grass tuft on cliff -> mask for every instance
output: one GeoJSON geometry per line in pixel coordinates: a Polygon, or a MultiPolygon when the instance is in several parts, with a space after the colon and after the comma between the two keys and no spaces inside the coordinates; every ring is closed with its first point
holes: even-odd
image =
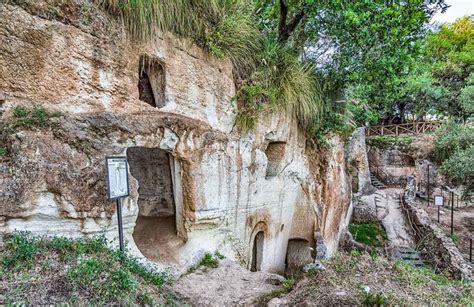
{"type": "Polygon", "coordinates": [[[258,28],[253,15],[254,7],[252,2],[247,0],[203,0],[193,1],[181,0],[171,1],[149,0],[97,0],[101,6],[122,20],[131,38],[138,41],[152,41],[169,31],[180,37],[189,39],[215,57],[230,59],[233,64],[236,81],[239,85],[237,96],[239,111],[237,118],[237,126],[244,131],[253,129],[256,125],[259,112],[266,110],[279,110],[297,119],[302,126],[306,127],[310,122],[319,121],[324,109],[325,102],[312,64],[303,61],[294,50],[277,42],[276,37],[262,33],[258,28]]]}
{"type": "Polygon", "coordinates": [[[70,304],[101,305],[108,304],[131,305],[139,304],[146,305],[165,302],[173,295],[164,291],[163,286],[169,277],[165,273],[153,271],[142,264],[135,258],[107,247],[106,240],[102,237],[88,238],[72,240],[63,237],[45,238],[39,238],[25,232],[19,232],[7,236],[4,241],[5,245],[4,249],[0,254],[0,278],[3,297],[0,295],[0,304],[13,304],[17,303],[30,305],[59,304],[70,304]]]}

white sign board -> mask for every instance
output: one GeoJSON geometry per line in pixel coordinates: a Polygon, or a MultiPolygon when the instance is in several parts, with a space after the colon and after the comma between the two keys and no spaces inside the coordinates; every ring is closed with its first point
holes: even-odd
{"type": "Polygon", "coordinates": [[[128,174],[127,169],[127,161],[126,157],[106,157],[107,181],[107,190],[109,199],[115,199],[128,196],[129,194],[128,174]]]}
{"type": "Polygon", "coordinates": [[[444,202],[444,200],[443,196],[434,196],[434,205],[439,206],[443,206],[444,202]]]}

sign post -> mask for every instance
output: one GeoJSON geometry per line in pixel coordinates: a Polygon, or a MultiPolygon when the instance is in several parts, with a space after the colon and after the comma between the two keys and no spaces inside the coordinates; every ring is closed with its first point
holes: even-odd
{"type": "Polygon", "coordinates": [[[444,197],[442,196],[434,196],[434,205],[438,207],[438,213],[437,211],[438,224],[440,221],[440,207],[444,205],[444,197]]]}
{"type": "Polygon", "coordinates": [[[430,168],[430,164],[428,164],[427,167],[427,195],[428,207],[430,203],[430,171],[429,173],[430,168]]]}
{"type": "Polygon", "coordinates": [[[117,215],[118,223],[119,241],[120,251],[124,252],[123,224],[122,217],[121,202],[121,198],[129,196],[129,187],[128,176],[127,157],[117,157],[107,156],[106,159],[107,181],[107,196],[109,200],[116,200],[117,215]]]}

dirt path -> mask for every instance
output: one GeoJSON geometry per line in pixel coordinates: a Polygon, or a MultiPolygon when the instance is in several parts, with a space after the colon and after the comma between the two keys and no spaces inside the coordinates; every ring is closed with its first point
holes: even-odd
{"type": "Polygon", "coordinates": [[[403,189],[391,188],[379,189],[374,194],[362,197],[362,200],[375,211],[378,219],[382,224],[392,247],[413,247],[413,241],[407,229],[404,216],[401,207],[399,195],[403,192],[403,189]]]}
{"type": "Polygon", "coordinates": [[[248,305],[252,304],[257,298],[264,294],[268,293],[282,287],[274,284],[283,282],[283,277],[275,274],[260,272],[251,272],[242,267],[238,264],[229,260],[222,260],[218,268],[212,269],[199,269],[195,272],[184,275],[172,286],[173,290],[192,305],[209,306],[225,306],[248,305]]]}
{"type": "Polygon", "coordinates": [[[400,199],[400,193],[402,193],[403,189],[389,188],[376,191],[375,201],[377,216],[382,223],[385,229],[392,246],[413,246],[413,240],[408,232],[401,206],[400,199]]]}

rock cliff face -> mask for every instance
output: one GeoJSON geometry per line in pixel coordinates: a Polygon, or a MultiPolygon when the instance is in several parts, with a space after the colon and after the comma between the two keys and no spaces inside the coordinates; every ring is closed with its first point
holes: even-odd
{"type": "Polygon", "coordinates": [[[8,154],[0,158],[0,232],[4,234],[17,230],[27,230],[36,234],[78,236],[104,234],[111,239],[116,237],[117,223],[114,201],[107,201],[104,162],[105,156],[128,156],[131,195],[123,200],[125,236],[131,251],[164,265],[173,265],[182,271],[195,264],[205,252],[219,250],[230,258],[239,260],[251,269],[278,272],[284,271],[288,245],[315,247],[315,231],[328,256],[335,252],[341,232],[345,231],[351,211],[351,183],[347,174],[343,141],[335,136],[324,150],[307,146],[305,136],[294,120],[277,113],[263,114],[254,132],[242,133],[235,127],[235,89],[230,62],[212,59],[196,46],[166,35],[146,45],[132,43],[124,38],[123,29],[101,12],[86,12],[76,5],[64,4],[55,9],[48,5],[51,1],[13,1],[0,5],[0,91],[7,97],[1,107],[3,128],[0,146],[7,147],[8,154]],[[20,105],[27,107],[42,106],[49,112],[60,111],[62,116],[48,119],[48,125],[34,126],[19,125],[13,110],[20,105]]]}

